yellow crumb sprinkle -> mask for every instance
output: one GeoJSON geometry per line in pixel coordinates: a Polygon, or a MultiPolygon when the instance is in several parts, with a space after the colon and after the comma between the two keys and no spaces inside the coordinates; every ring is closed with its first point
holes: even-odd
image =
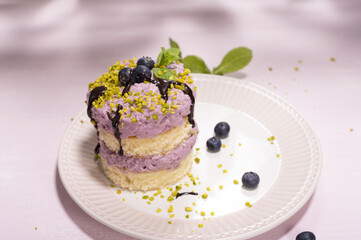
{"type": "Polygon", "coordinates": [[[172,205],[171,204],[168,210],[168,213],[172,213],[174,209],[172,205]]]}
{"type": "Polygon", "coordinates": [[[187,212],[191,212],[192,210],[192,208],[190,207],[185,207],[185,211],[187,212]]]}
{"type": "Polygon", "coordinates": [[[205,226],[203,224],[199,224],[198,226],[199,228],[203,228],[205,226]]]}
{"type": "Polygon", "coordinates": [[[239,143],[238,142],[238,146],[241,146],[243,144],[239,143]]]}
{"type": "Polygon", "coordinates": [[[148,199],[149,197],[150,196],[146,195],[141,198],[145,199],[148,199]]]}
{"type": "Polygon", "coordinates": [[[275,155],[278,157],[280,157],[280,154],[275,155]]]}
{"type": "Polygon", "coordinates": [[[204,199],[208,198],[208,194],[204,193],[202,196],[203,200],[204,199]]]}
{"type": "Polygon", "coordinates": [[[175,216],[175,214],[170,214],[170,218],[174,218],[175,216]]]}
{"type": "Polygon", "coordinates": [[[35,227],[35,230],[37,230],[37,227],[35,227]]]}
{"type": "Polygon", "coordinates": [[[154,199],[154,197],[152,196],[148,199],[151,201],[155,200],[154,199]]]}
{"type": "Polygon", "coordinates": [[[205,216],[206,213],[202,211],[201,212],[201,216],[205,216]]]}
{"type": "Polygon", "coordinates": [[[216,167],[220,168],[224,165],[220,164],[216,167]]]}
{"type": "Polygon", "coordinates": [[[200,149],[201,148],[196,148],[196,151],[199,151],[200,149]]]}
{"type": "Polygon", "coordinates": [[[223,143],[222,148],[225,148],[227,146],[224,144],[223,143]]]}
{"type": "Polygon", "coordinates": [[[299,71],[299,68],[297,67],[294,68],[295,71],[299,71]]]}
{"type": "Polygon", "coordinates": [[[210,187],[207,187],[207,190],[210,191],[211,191],[210,187]]]}
{"type": "Polygon", "coordinates": [[[330,61],[335,62],[335,58],[333,56],[332,58],[331,56],[330,61]]]}
{"type": "Polygon", "coordinates": [[[213,216],[216,214],[212,211],[211,214],[213,216]]]}
{"type": "Polygon", "coordinates": [[[219,189],[222,190],[223,189],[223,185],[219,185],[219,189]]]}
{"type": "Polygon", "coordinates": [[[188,219],[189,217],[189,215],[187,215],[184,217],[188,219]]]}
{"type": "Polygon", "coordinates": [[[168,224],[172,224],[172,221],[168,221],[168,224]]]}
{"type": "Polygon", "coordinates": [[[223,173],[227,173],[227,170],[225,169],[224,168],[223,173]]]}
{"type": "Polygon", "coordinates": [[[121,194],[121,190],[119,188],[117,191],[117,194],[121,194]]]}
{"type": "Polygon", "coordinates": [[[192,203],[194,207],[196,204],[195,202],[192,203]]]}
{"type": "Polygon", "coordinates": [[[200,161],[200,159],[196,157],[194,160],[198,165],[200,161]]]}
{"type": "Polygon", "coordinates": [[[232,181],[235,183],[233,184],[239,184],[239,181],[237,180],[232,181]]]}
{"type": "Polygon", "coordinates": [[[110,187],[113,188],[116,186],[112,184],[111,183],[110,187]]]}
{"type": "Polygon", "coordinates": [[[159,207],[156,212],[159,213],[162,211],[159,207]]]}
{"type": "Polygon", "coordinates": [[[353,130],[351,127],[350,131],[352,132],[353,130]]]}

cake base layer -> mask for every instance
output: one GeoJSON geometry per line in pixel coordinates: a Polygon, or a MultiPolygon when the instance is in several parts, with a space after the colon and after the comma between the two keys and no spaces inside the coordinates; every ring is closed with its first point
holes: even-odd
{"type": "Polygon", "coordinates": [[[179,167],[175,169],[171,170],[161,170],[152,172],[132,173],[133,172],[124,173],[116,167],[108,166],[107,162],[100,154],[101,162],[101,167],[104,173],[108,179],[118,186],[124,188],[134,191],[143,191],[156,190],[173,184],[177,182],[183,178],[190,170],[192,166],[193,152],[191,152],[186,158],[182,160],[179,167]]]}

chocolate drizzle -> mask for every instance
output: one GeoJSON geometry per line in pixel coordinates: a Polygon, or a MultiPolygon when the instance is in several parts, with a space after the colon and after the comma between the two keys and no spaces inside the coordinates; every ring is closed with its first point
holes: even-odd
{"type": "Polygon", "coordinates": [[[119,104],[116,111],[115,116],[112,118],[108,112],[107,114],[109,119],[111,120],[114,133],[114,135],[118,141],[119,143],[120,148],[118,152],[119,157],[120,156],[123,156],[123,151],[121,143],[121,136],[118,125],[119,125],[120,120],[119,122],[121,116],[119,111],[123,109],[122,105],[119,104]]]}
{"type": "Polygon", "coordinates": [[[100,146],[100,144],[98,143],[95,148],[94,152],[96,153],[94,154],[99,154],[100,146]]]}
{"type": "Polygon", "coordinates": [[[99,98],[100,96],[104,94],[107,89],[104,85],[97,87],[92,90],[89,97],[88,102],[87,110],[87,114],[90,119],[95,122],[95,125],[94,125],[97,130],[97,127],[98,129],[97,124],[93,118],[92,119],[92,114],[91,109],[93,105],[93,102],[99,98]]]}
{"type": "Polygon", "coordinates": [[[161,79],[160,78],[156,78],[153,80],[150,81],[155,84],[158,88],[161,95],[164,100],[167,101],[168,99],[168,90],[171,86],[171,84],[181,86],[183,85],[184,86],[183,93],[189,96],[191,100],[190,114],[188,116],[188,120],[192,125],[192,127],[195,127],[194,116],[194,105],[195,101],[192,90],[191,89],[187,84],[181,83],[177,81],[161,79]]]}
{"type": "Polygon", "coordinates": [[[192,192],[184,192],[180,193],[178,192],[176,196],[176,200],[179,196],[180,197],[184,195],[198,195],[198,193],[192,192]]]}

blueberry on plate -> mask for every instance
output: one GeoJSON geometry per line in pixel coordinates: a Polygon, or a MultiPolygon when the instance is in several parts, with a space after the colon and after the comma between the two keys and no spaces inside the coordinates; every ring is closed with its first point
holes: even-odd
{"type": "Polygon", "coordinates": [[[125,86],[130,80],[131,71],[130,68],[124,68],[120,70],[118,74],[118,78],[120,83],[120,86],[125,86]]]}
{"type": "Polygon", "coordinates": [[[151,72],[149,68],[143,65],[138,65],[133,71],[133,81],[136,83],[141,83],[145,81],[149,81],[151,78],[151,72]]]}
{"type": "Polygon", "coordinates": [[[258,185],[260,181],[260,179],[257,173],[251,172],[246,172],[242,177],[242,182],[244,187],[250,189],[255,189],[258,185]]]}
{"type": "Polygon", "coordinates": [[[316,236],[311,232],[307,231],[303,232],[302,232],[296,236],[296,240],[316,240],[316,236]]]}
{"type": "Polygon", "coordinates": [[[221,141],[220,139],[216,137],[211,137],[213,138],[208,139],[206,143],[207,147],[210,152],[218,152],[220,149],[222,145],[221,141]]]}
{"type": "Polygon", "coordinates": [[[149,68],[150,70],[153,69],[155,62],[149,57],[148,56],[146,57],[143,56],[142,58],[138,59],[137,64],[137,66],[143,65],[149,68]]]}
{"type": "Polygon", "coordinates": [[[224,122],[221,122],[217,124],[214,129],[216,136],[220,138],[226,138],[228,135],[230,131],[230,127],[228,123],[224,122]]]}

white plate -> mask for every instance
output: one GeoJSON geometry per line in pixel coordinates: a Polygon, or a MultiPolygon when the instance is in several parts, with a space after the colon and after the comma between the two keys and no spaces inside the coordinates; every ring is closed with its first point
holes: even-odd
{"type": "MultiPolygon", "coordinates": [[[[98,168],[94,158],[94,148],[96,144],[96,132],[87,118],[85,109],[78,115],[66,132],[60,147],[58,165],[61,180],[73,200],[86,212],[95,219],[113,229],[126,234],[143,239],[246,239],[263,233],[277,226],[289,218],[303,206],[314,191],[321,169],[321,155],[319,143],[314,133],[301,114],[284,100],[268,90],[251,82],[227,77],[196,74],[194,76],[198,89],[195,118],[201,130],[195,148],[201,149],[195,153],[200,160],[199,164],[193,163],[192,174],[199,179],[195,187],[187,177],[180,182],[184,185],[180,192],[194,190],[201,195],[195,196],[184,196],[172,202],[175,217],[171,218],[167,210],[171,204],[166,200],[170,193],[168,189],[162,189],[163,199],[159,195],[149,204],[143,198],[144,193],[124,191],[118,194],[116,186],[112,188],[98,168]],[[207,153],[205,144],[207,139],[213,136],[213,128],[218,121],[227,121],[231,127],[230,136],[222,142],[226,145],[217,153],[207,153]],[[245,171],[253,171],[259,174],[261,181],[257,189],[252,191],[243,189],[241,184],[233,184],[235,179],[241,183],[241,177],[245,171]],[[187,206],[192,207],[193,211],[188,213],[184,212],[187,206]],[[200,197],[205,191],[208,195],[207,200],[200,197]],[[276,136],[274,142],[266,139],[272,136],[276,136]],[[246,207],[245,202],[251,203],[253,207],[246,207]],[[201,211],[206,212],[205,217],[201,216],[201,211]],[[188,187],[183,184],[186,182],[191,183],[188,187]],[[219,190],[219,185],[223,185],[223,189],[219,190]],[[163,211],[156,213],[159,207],[163,211]],[[189,218],[184,218],[189,213],[189,218]],[[203,223],[203,228],[198,226],[203,223]],[[206,190],[209,186],[211,191],[206,190]],[[210,215],[213,210],[214,216],[210,215]]],[[[155,191],[144,194],[151,197],[155,191]]]]}

